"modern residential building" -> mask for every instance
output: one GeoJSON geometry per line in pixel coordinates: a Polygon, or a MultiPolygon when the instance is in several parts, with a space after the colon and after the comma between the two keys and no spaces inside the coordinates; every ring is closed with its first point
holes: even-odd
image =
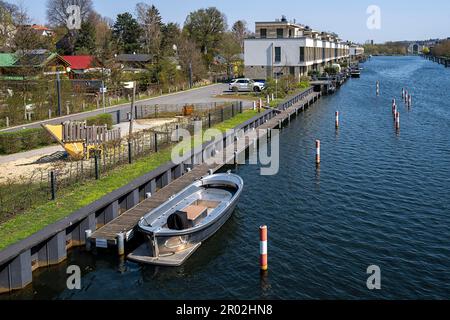
{"type": "Polygon", "coordinates": [[[256,22],[255,27],[255,37],[246,39],[244,45],[245,76],[251,78],[264,78],[277,77],[287,75],[292,75],[299,78],[303,75],[307,75],[311,71],[321,71],[328,65],[335,63],[346,61],[350,58],[350,48],[349,44],[344,42],[334,33],[316,31],[307,26],[288,21],[284,16],[282,19],[270,22],[256,22]]]}
{"type": "Polygon", "coordinates": [[[362,46],[354,44],[351,44],[350,47],[350,56],[352,60],[358,59],[364,55],[364,49],[362,46]]]}

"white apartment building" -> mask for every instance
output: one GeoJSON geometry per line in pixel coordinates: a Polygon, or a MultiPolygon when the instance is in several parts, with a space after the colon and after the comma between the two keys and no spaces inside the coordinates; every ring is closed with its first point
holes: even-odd
{"type": "Polygon", "coordinates": [[[316,31],[306,26],[301,25],[294,22],[288,22],[284,16],[281,20],[270,22],[256,22],[255,27],[255,37],[246,39],[244,45],[245,76],[251,78],[264,78],[277,77],[285,75],[292,75],[299,78],[303,75],[307,75],[309,71],[313,70],[322,71],[327,65],[348,60],[350,57],[350,45],[341,41],[336,34],[316,31]]]}

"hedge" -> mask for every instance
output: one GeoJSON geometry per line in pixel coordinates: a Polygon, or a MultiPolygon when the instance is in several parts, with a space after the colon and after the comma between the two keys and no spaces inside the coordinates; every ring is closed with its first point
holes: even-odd
{"type": "Polygon", "coordinates": [[[0,154],[11,154],[26,151],[53,144],[54,142],[53,138],[42,128],[33,128],[31,129],[24,129],[19,131],[13,132],[6,132],[0,133],[0,154]]]}
{"type": "Polygon", "coordinates": [[[100,114],[86,119],[86,122],[87,126],[93,126],[91,125],[101,126],[106,124],[109,130],[110,129],[111,129],[113,125],[113,119],[111,114],[107,113],[103,114],[100,114]]]}

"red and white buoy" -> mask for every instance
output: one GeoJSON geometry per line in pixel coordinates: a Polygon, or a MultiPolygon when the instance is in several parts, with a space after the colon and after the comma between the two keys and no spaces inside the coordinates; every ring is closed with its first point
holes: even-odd
{"type": "Polygon", "coordinates": [[[338,128],[339,126],[339,111],[336,111],[335,116],[335,127],[338,128]]]}
{"type": "Polygon", "coordinates": [[[265,225],[260,227],[260,267],[262,271],[267,271],[268,269],[268,248],[267,244],[268,238],[268,234],[267,225],[266,227],[265,225]]]}
{"type": "Polygon", "coordinates": [[[316,140],[316,164],[319,165],[321,161],[320,156],[320,152],[321,144],[320,140],[316,140]]]}
{"type": "Polygon", "coordinates": [[[396,130],[399,130],[400,128],[400,114],[398,111],[396,114],[395,124],[396,130]]]}

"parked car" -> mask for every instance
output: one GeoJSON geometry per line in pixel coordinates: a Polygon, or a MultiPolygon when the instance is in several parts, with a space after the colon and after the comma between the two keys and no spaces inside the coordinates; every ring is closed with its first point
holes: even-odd
{"type": "Polygon", "coordinates": [[[250,79],[246,78],[239,78],[231,81],[229,85],[229,90],[235,92],[246,91],[250,91],[259,92],[263,90],[265,85],[259,82],[256,82],[250,79]]]}

